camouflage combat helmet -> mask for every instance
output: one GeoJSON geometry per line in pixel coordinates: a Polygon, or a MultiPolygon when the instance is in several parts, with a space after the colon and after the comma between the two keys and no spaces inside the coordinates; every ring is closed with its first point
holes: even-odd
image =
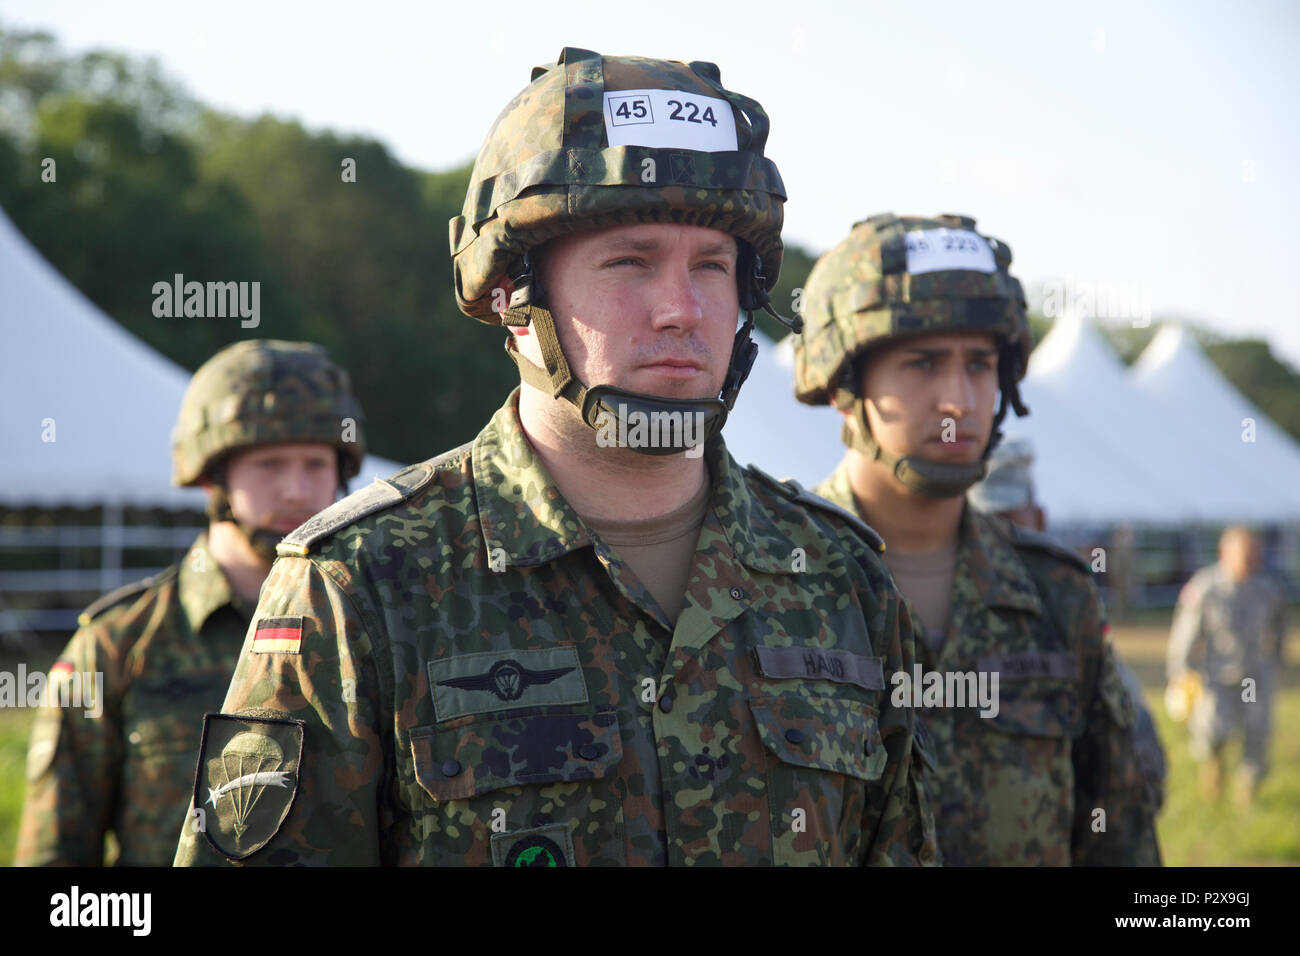
{"type": "Polygon", "coordinates": [[[975,220],[967,216],[899,217],[887,212],[857,223],[849,236],[816,263],[803,289],[805,331],[796,339],[795,396],[807,405],[831,402],[831,389],[836,389],[838,408],[853,411],[858,428],[844,427],[844,443],[889,466],[902,483],[933,498],[958,495],[984,475],[987,457],[1001,437],[999,428],[1010,405],[1021,417],[1029,412],[1020,400],[1018,384],[1025,374],[1032,341],[1022,286],[1008,271],[1013,257],[1007,244],[975,232],[975,220]],[[999,343],[998,374],[1001,400],[990,441],[979,461],[969,464],[937,463],[910,457],[899,459],[885,453],[871,436],[860,391],[860,357],[875,345],[904,336],[969,331],[994,333],[999,343]]]}
{"type": "MultiPolygon", "coordinates": [[[[575,405],[592,428],[603,414],[620,415],[616,407],[707,412],[709,436],[720,429],[757,352],[749,337],[753,309],[766,308],[781,265],[784,186],[776,166],[764,156],[769,120],[759,103],[723,87],[715,64],[603,56],[585,49],[565,48],[554,66],[534,68],[531,83],[506,106],[490,130],[476,160],[462,214],[449,222],[456,297],[463,312],[487,323],[534,327],[546,364],[545,371],[522,358],[508,338],[506,345],[525,381],[575,405]],[[657,222],[716,228],[737,238],[739,302],[751,314],[737,335],[721,399],[673,400],[634,394],[605,384],[589,388],[572,376],[561,348],[529,252],[552,238],[596,228],[657,222]],[[509,302],[492,302],[494,288],[508,277],[515,287],[509,302]]],[[[674,448],[640,449],[665,454],[674,448]]]]}
{"type": "Polygon", "coordinates": [[[240,341],[221,350],[198,369],[186,390],[173,436],[173,484],[195,486],[229,452],[248,446],[272,443],[322,443],[334,446],[340,453],[340,481],[356,476],[366,451],[363,415],[346,371],[334,364],[320,345],[272,340],[240,341]],[[356,424],[354,430],[347,429],[347,418],[356,424]]]}

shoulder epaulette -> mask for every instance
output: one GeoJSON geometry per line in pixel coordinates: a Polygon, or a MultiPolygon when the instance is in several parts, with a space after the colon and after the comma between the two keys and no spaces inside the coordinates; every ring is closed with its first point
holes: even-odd
{"type": "Polygon", "coordinates": [[[749,465],[748,470],[791,500],[799,504],[833,514],[846,522],[858,532],[877,553],[884,553],[886,545],[879,534],[858,515],[803,487],[799,482],[792,478],[781,480],[776,479],[755,466],[749,465]]]}
{"type": "Polygon", "coordinates": [[[285,556],[306,556],[313,545],[365,517],[410,499],[432,480],[437,468],[444,463],[463,455],[473,444],[469,443],[432,459],[405,468],[387,479],[376,478],[371,484],[351,494],[318,513],[277,543],[277,554],[285,556]]]}
{"type": "Polygon", "coordinates": [[[1035,550],[1047,553],[1070,564],[1085,573],[1092,573],[1087,561],[1077,553],[1046,535],[1007,521],[1015,547],[1035,550]]]}
{"type": "Polygon", "coordinates": [[[85,626],[105,611],[129,598],[141,593],[177,572],[174,565],[163,571],[134,582],[129,583],[105,594],[86,607],[78,617],[78,626],[85,626]]]}

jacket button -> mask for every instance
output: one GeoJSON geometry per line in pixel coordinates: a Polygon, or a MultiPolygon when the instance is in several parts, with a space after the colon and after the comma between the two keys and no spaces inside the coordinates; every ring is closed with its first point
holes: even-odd
{"type": "Polygon", "coordinates": [[[800,744],[804,738],[804,734],[796,728],[789,728],[784,733],[785,739],[792,744],[800,744]]]}
{"type": "Polygon", "coordinates": [[[444,762],[441,767],[442,774],[446,777],[450,778],[460,774],[462,767],[458,761],[452,759],[444,762]]]}
{"type": "Polygon", "coordinates": [[[581,746],[578,753],[581,758],[587,760],[595,760],[599,755],[599,748],[594,744],[589,743],[581,746]]]}
{"type": "Polygon", "coordinates": [[[674,701],[672,697],[666,694],[659,699],[659,707],[663,713],[670,713],[672,710],[674,705],[674,701]]]}
{"type": "Polygon", "coordinates": [[[874,748],[871,739],[867,738],[864,744],[864,754],[868,756],[872,755],[874,748]]]}
{"type": "Polygon", "coordinates": [[[746,595],[745,591],[738,587],[732,587],[729,592],[732,599],[739,601],[745,599],[746,595]]]}

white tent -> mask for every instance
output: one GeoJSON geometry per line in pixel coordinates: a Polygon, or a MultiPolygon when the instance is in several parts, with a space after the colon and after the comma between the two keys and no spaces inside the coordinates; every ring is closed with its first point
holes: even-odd
{"type": "Polygon", "coordinates": [[[1297,514],[1297,499],[1264,481],[1242,454],[1240,425],[1232,435],[1209,435],[1192,410],[1159,403],[1132,381],[1118,358],[1090,324],[1079,318],[1062,318],[1034,352],[1022,391],[1032,413],[1028,418],[1008,420],[1005,431],[1032,439],[1036,448],[1035,473],[1038,494],[1054,524],[1131,522],[1153,524],[1282,520],[1297,514]]]}
{"type": "Polygon", "coordinates": [[[1018,420],[1011,411],[1003,429],[1010,438],[1030,438],[1034,449],[1033,476],[1036,496],[1053,525],[1074,524],[1108,524],[1115,521],[1166,523],[1177,521],[1177,515],[1189,509],[1191,504],[1172,489],[1162,485],[1158,473],[1132,449],[1126,447],[1110,433],[1104,422],[1050,390],[1028,380],[1020,391],[1031,415],[1018,420]]]}
{"type": "Polygon", "coordinates": [[[1300,445],[1238,391],[1220,373],[1186,329],[1173,323],[1163,326],[1128,373],[1135,387],[1162,405],[1168,413],[1194,422],[1207,444],[1245,465],[1259,481],[1291,502],[1290,517],[1300,516],[1300,445]]]}
{"type": "Polygon", "coordinates": [[[1134,442],[1134,428],[1116,426],[1134,415],[1122,364],[1091,326],[1079,320],[1060,319],[1035,350],[1020,391],[1031,415],[1019,419],[1010,411],[1002,429],[1009,436],[1030,438],[1035,451],[1033,471],[1037,497],[1053,524],[1100,523],[1123,521],[1173,522],[1192,508],[1191,501],[1170,485],[1134,442]]]}
{"type": "MultiPolygon", "coordinates": [[[[0,403],[0,503],[9,506],[128,506],[203,509],[200,491],[170,487],[170,434],[190,374],[131,335],[89,301],[33,248],[0,210],[0,403]]],[[[396,471],[397,464],[371,456],[353,487],[396,471]]]]}

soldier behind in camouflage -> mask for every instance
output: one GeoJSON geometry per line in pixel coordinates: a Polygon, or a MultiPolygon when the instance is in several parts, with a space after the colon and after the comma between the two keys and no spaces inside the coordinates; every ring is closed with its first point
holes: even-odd
{"type": "Polygon", "coordinates": [[[817,491],[879,527],[889,547],[884,558],[912,609],[921,673],[891,677],[900,698],[923,708],[920,724],[932,739],[936,772],[927,775],[944,861],[956,865],[1157,864],[1152,808],[1130,743],[1134,712],[1104,635],[1099,596],[1083,561],[1048,538],[966,507],[965,491],[980,478],[1008,407],[1025,414],[1017,389],[1032,345],[1020,283],[1009,274],[1010,249],[979,234],[968,217],[903,218],[883,213],[856,225],[847,239],[818,260],[804,288],[806,330],[796,344],[796,398],[808,404],[831,403],[844,414],[845,459],[817,491]]]}
{"type": "Polygon", "coordinates": [[[182,561],[155,576],[112,592],[89,607],[51,673],[102,673],[104,696],[99,717],[77,709],[46,706],[35,719],[28,759],[28,785],[15,860],[20,865],[105,863],[107,833],[116,837],[118,864],[168,866],[174,857],[175,837],[193,793],[194,755],[203,713],[218,708],[238,657],[261,584],[269,572],[279,537],[328,504],[359,468],[365,451],[361,415],[346,374],[316,345],[274,341],[244,341],[221,350],[195,373],[183,400],[173,439],[173,483],[205,488],[211,522],[182,561]]]}
{"type": "Polygon", "coordinates": [[[1244,733],[1244,758],[1234,781],[1234,799],[1241,808],[1249,807],[1267,770],[1273,700],[1281,667],[1286,628],[1284,592],[1278,583],[1261,570],[1261,551],[1256,537],[1244,526],[1225,529],[1219,541],[1219,562],[1197,571],[1180,592],[1167,651],[1167,678],[1176,683],[1193,667],[1203,674],[1204,689],[1191,716],[1192,754],[1202,765],[1202,785],[1210,796],[1218,797],[1223,773],[1225,743],[1236,730],[1244,733]]]}
{"type": "Polygon", "coordinates": [[[1014,524],[1038,532],[1046,532],[1046,513],[1035,497],[1032,476],[1034,452],[1032,443],[1026,438],[1017,437],[999,441],[987,457],[986,475],[967,491],[967,499],[973,507],[985,514],[994,514],[1014,524]]]}
{"type": "MultiPolygon", "coordinates": [[[[1035,497],[1032,476],[1034,453],[1032,441],[1018,436],[999,442],[988,457],[987,474],[966,493],[970,505],[983,513],[995,515],[1011,523],[1041,533],[1046,532],[1046,514],[1035,497]]],[[[1144,701],[1141,683],[1136,673],[1116,654],[1113,661],[1134,706],[1135,720],[1132,728],[1134,753],[1138,761],[1149,804],[1157,813],[1163,805],[1167,767],[1166,757],[1152,716],[1144,701]]]]}
{"type": "Polygon", "coordinates": [[[752,320],[779,273],[784,189],[775,165],[763,155],[769,120],[758,103],[723,87],[716,65],[601,55],[569,47],[504,109],[479,152],[462,216],[450,224],[456,291],[466,314],[509,329],[505,345],[523,380],[473,442],[404,471],[332,507],[282,542],[223,710],[206,721],[195,804],[207,802],[206,831],[183,830],[176,863],[480,865],[511,866],[915,863],[934,859],[933,835],[911,770],[913,714],[890,705],[883,674],[912,662],[911,626],[875,550],[879,539],[857,518],[733,461],[718,433],[753,360],[752,320]]]}

